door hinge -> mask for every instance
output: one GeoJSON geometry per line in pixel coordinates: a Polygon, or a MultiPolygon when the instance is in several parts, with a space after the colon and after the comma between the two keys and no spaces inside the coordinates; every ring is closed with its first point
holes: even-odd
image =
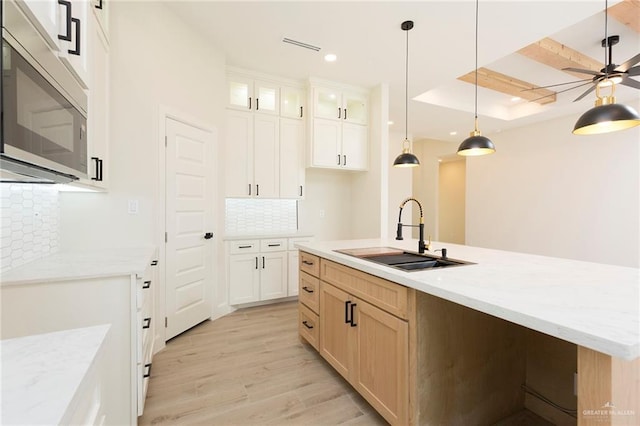
{"type": "Polygon", "coordinates": [[[168,241],[168,234],[169,233],[165,232],[165,243],[169,242],[168,241]]]}
{"type": "Polygon", "coordinates": [[[168,326],[168,319],[169,318],[165,317],[165,328],[169,327],[168,326]]]}

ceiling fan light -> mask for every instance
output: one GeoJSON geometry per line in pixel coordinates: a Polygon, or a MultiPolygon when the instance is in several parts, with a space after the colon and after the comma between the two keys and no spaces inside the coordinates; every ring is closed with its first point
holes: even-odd
{"type": "Polygon", "coordinates": [[[475,131],[471,133],[471,136],[464,140],[460,145],[458,149],[457,154],[463,156],[479,156],[484,155],[491,154],[495,152],[495,146],[491,140],[486,137],[482,136],[479,132],[475,131]]]}
{"type": "Polygon", "coordinates": [[[585,112],[577,121],[574,127],[573,134],[580,135],[587,135],[607,133],[626,129],[640,125],[640,117],[634,109],[625,105],[605,102],[603,103],[598,99],[595,107],[585,112]]]}

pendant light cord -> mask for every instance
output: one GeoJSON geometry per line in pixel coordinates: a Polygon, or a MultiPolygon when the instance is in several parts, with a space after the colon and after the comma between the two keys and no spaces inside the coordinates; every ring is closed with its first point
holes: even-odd
{"type": "Polygon", "coordinates": [[[408,78],[409,44],[409,30],[406,30],[406,50],[405,73],[405,140],[408,140],[408,78]]]}
{"type": "Polygon", "coordinates": [[[604,65],[605,73],[605,80],[609,79],[608,78],[608,65],[611,60],[610,53],[607,61],[607,57],[609,51],[610,52],[609,46],[608,33],[608,0],[605,0],[605,61],[604,65]]]}
{"type": "Polygon", "coordinates": [[[475,21],[475,107],[474,111],[475,119],[474,117],[475,122],[474,127],[477,132],[479,127],[477,126],[478,118],[478,112],[477,114],[478,106],[478,8],[479,10],[478,4],[478,0],[476,0],[475,21]]]}

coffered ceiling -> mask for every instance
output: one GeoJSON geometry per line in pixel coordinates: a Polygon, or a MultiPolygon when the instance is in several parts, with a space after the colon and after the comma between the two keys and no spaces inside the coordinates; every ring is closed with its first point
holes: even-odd
{"type": "MultiPolygon", "coordinates": [[[[384,83],[389,84],[391,130],[404,133],[405,52],[406,33],[399,28],[404,20],[414,20],[415,26],[409,34],[409,131],[414,137],[459,142],[473,129],[474,92],[475,2],[470,0],[384,1],[193,1],[181,0],[164,3],[213,45],[225,51],[229,65],[302,80],[314,77],[369,87],[384,83]],[[318,52],[282,42],[285,37],[319,47],[318,52]],[[327,52],[339,56],[335,63],[327,63],[322,59],[327,52]]],[[[563,91],[574,86],[565,85],[536,90],[529,89],[586,79],[590,77],[561,71],[567,67],[601,70],[606,55],[600,43],[604,36],[604,1],[592,0],[539,1],[511,0],[479,0],[478,77],[478,109],[482,134],[489,135],[507,129],[563,116],[577,116],[594,105],[595,95],[591,94],[577,102],[572,102],[589,86],[563,91]]],[[[613,63],[620,64],[640,52],[640,0],[609,0],[608,35],[620,35],[620,41],[613,49],[613,63]]],[[[640,91],[620,85],[616,90],[617,100],[637,106],[640,102],[640,91]]]]}

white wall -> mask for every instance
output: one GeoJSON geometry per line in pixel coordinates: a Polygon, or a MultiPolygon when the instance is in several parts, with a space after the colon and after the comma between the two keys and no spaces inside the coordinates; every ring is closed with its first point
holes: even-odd
{"type": "Polygon", "coordinates": [[[571,116],[490,136],[498,151],[492,156],[467,159],[467,244],[472,245],[636,267],[640,266],[640,215],[639,204],[640,128],[593,136],[575,136],[570,133],[577,117],[571,116]]]}
{"type": "Polygon", "coordinates": [[[465,158],[459,156],[454,160],[440,162],[439,173],[438,198],[438,241],[459,244],[465,244],[465,230],[466,164],[465,158]]]}

